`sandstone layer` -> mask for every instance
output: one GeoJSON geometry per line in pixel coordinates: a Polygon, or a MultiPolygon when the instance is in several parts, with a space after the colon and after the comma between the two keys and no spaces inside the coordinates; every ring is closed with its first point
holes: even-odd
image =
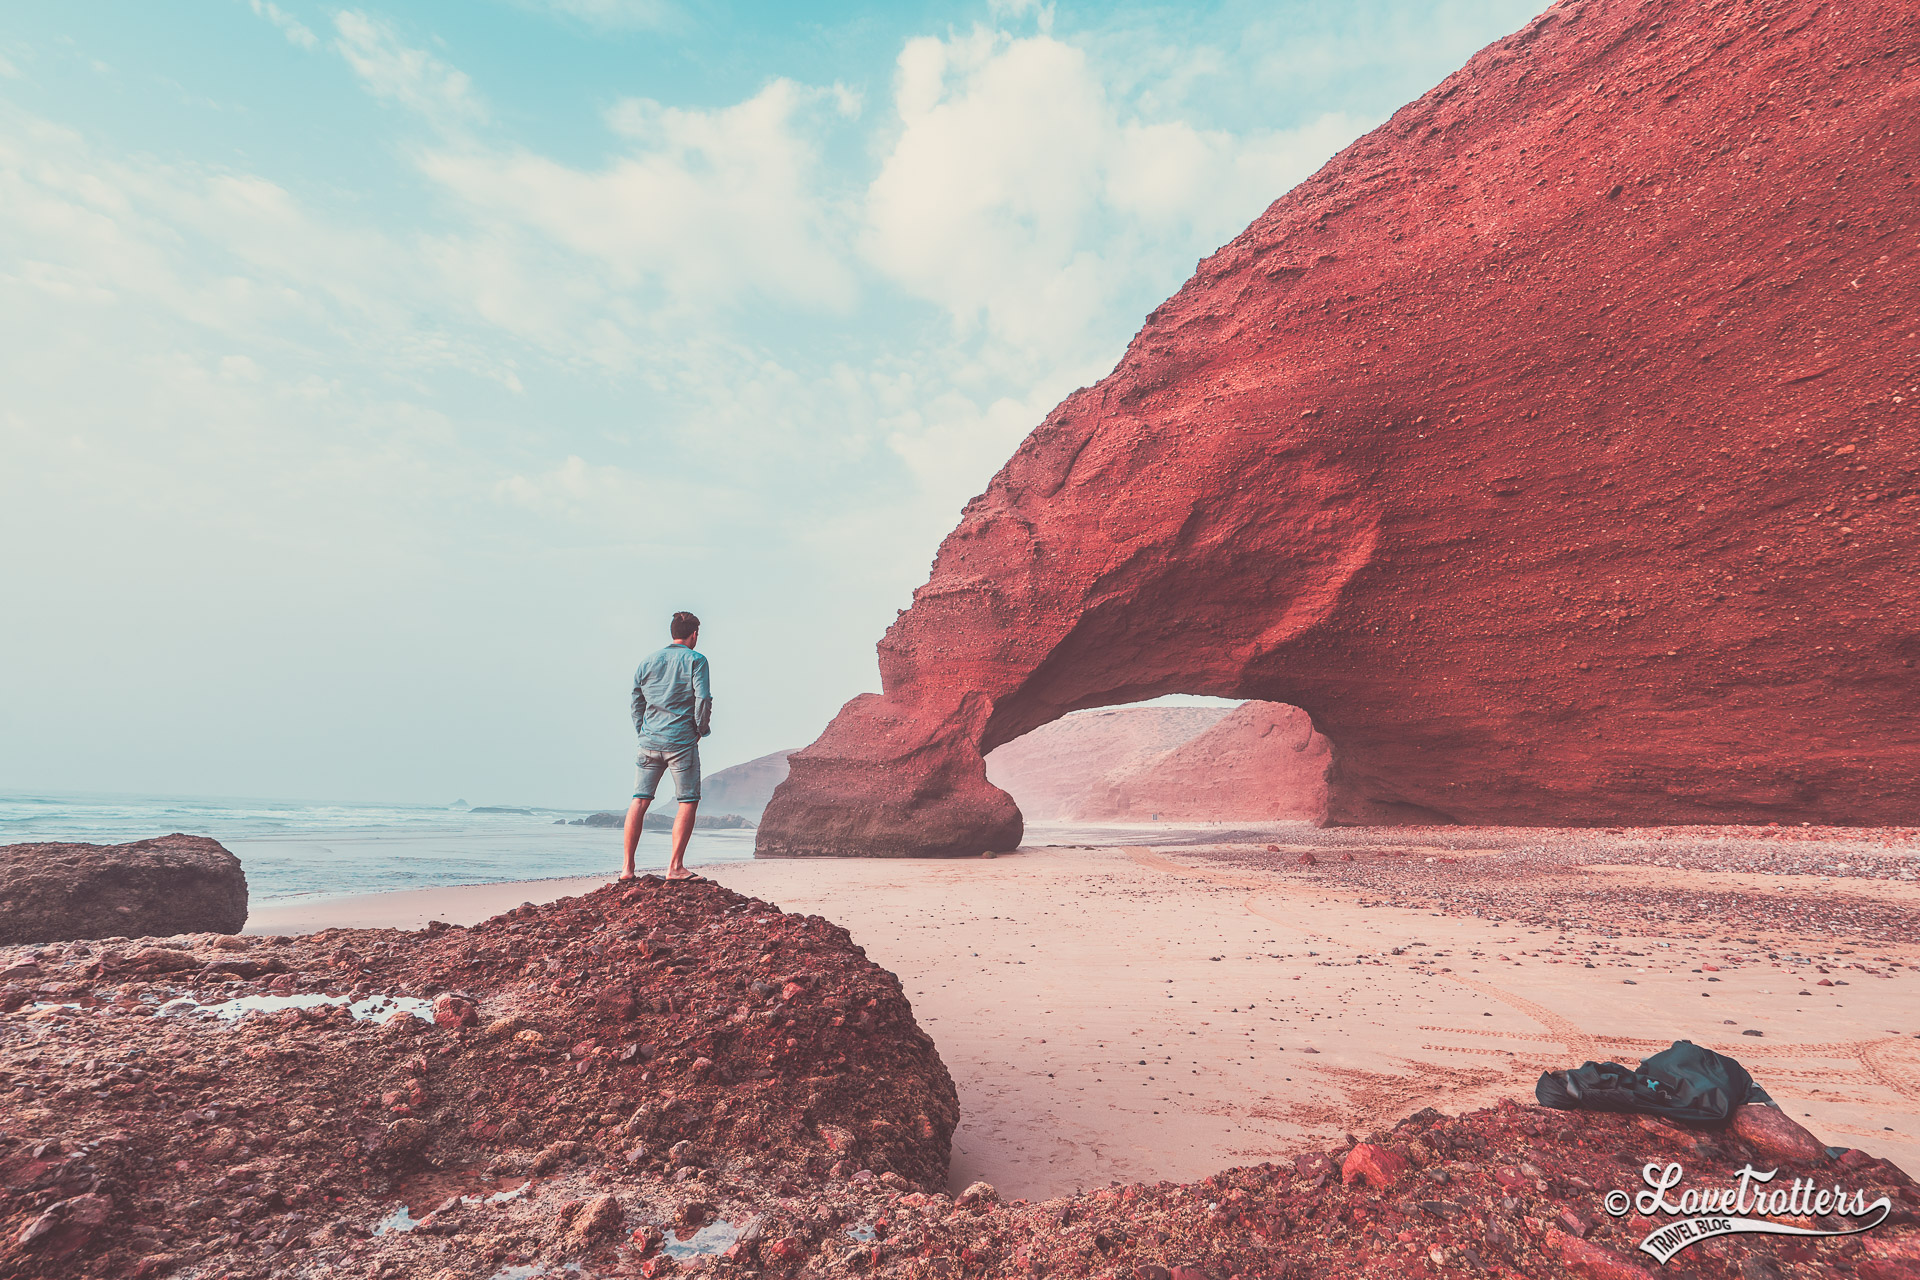
{"type": "Polygon", "coordinates": [[[1218,724],[1230,711],[1223,707],[1125,707],[1075,712],[994,749],[985,760],[988,781],[1012,796],[1025,816],[1039,821],[1096,815],[1086,812],[1088,792],[1102,785],[1107,774],[1139,767],[1218,724]]]}
{"type": "Polygon", "coordinates": [[[1915,458],[1920,452],[1915,226],[1920,226],[1920,17],[1901,0],[1700,5],[1670,0],[1560,3],[1358,141],[1274,205],[1150,316],[1111,375],[1056,407],[963,515],[925,584],[879,645],[883,693],[856,698],[791,766],[760,827],[761,854],[970,854],[1018,843],[1020,812],[986,777],[980,755],[1070,711],[1178,692],[1277,701],[1304,708],[1330,743],[1329,820],[1573,824],[1791,820],[1859,824],[1911,822],[1920,785],[1915,458]]]}
{"type": "Polygon", "coordinates": [[[1086,790],[1074,810],[1061,816],[1078,820],[1193,821],[1301,819],[1317,820],[1324,817],[1329,746],[1302,710],[1274,703],[1248,702],[1203,733],[1151,759],[1107,773],[1086,790]]]}
{"type": "Polygon", "coordinates": [[[245,927],[249,889],[239,860],[213,839],[177,834],[115,846],[68,843],[19,844],[0,847],[0,944],[120,937],[162,936],[203,931],[234,933],[245,927]]]}

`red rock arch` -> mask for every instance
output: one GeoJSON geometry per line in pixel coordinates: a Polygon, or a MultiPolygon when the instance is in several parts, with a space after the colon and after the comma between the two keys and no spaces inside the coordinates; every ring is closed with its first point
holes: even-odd
{"type": "Polygon", "coordinates": [[[1915,476],[1920,446],[1920,128],[1914,77],[1920,24],[1901,0],[1725,6],[1598,0],[1561,5],[1493,47],[1279,201],[1152,315],[1110,377],[1060,404],[964,513],[925,584],[879,645],[884,693],[855,699],[792,765],[759,830],[761,854],[959,854],[1016,845],[1021,815],[985,777],[980,753],[1068,711],[1179,691],[1302,706],[1332,743],[1331,819],[1565,823],[1746,821],[1913,822],[1920,802],[1915,476]]]}

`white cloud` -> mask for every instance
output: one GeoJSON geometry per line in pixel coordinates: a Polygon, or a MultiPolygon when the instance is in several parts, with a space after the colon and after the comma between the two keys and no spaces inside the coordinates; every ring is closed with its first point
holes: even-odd
{"type": "Polygon", "coordinates": [[[336,48],[370,92],[380,98],[394,101],[443,126],[485,120],[487,112],[473,92],[469,77],[425,51],[405,44],[389,22],[352,9],[335,15],[336,48]]]}
{"type": "Polygon", "coordinates": [[[33,247],[0,272],[0,282],[40,294],[155,311],[207,333],[269,344],[283,351],[351,350],[372,366],[413,373],[454,367],[513,387],[514,375],[465,324],[478,310],[474,288],[465,277],[448,272],[432,241],[412,242],[317,215],[285,188],[257,175],[98,153],[84,136],[18,112],[0,112],[0,239],[33,247]],[[423,316],[446,316],[441,324],[424,323],[423,316]]]}
{"type": "Polygon", "coordinates": [[[1010,41],[983,29],[952,40],[925,38],[910,41],[899,57],[895,94],[900,134],[868,192],[868,250],[875,262],[912,290],[947,307],[966,325],[982,318],[1008,341],[1024,341],[1063,327],[1083,326],[1098,303],[1097,265],[1088,258],[1088,223],[1099,197],[1102,151],[1114,113],[1081,50],[1044,36],[1010,41]]]}
{"type": "Polygon", "coordinates": [[[250,0],[252,11],[279,29],[290,43],[308,50],[317,49],[319,41],[314,32],[292,15],[285,12],[270,0],[250,0]]]}
{"type": "Polygon", "coordinates": [[[1087,358],[1089,334],[1111,355],[1111,307],[1152,276],[1220,245],[1357,131],[1353,121],[1329,115],[1298,131],[1243,134],[1203,129],[1179,118],[1143,119],[1137,102],[1153,98],[1153,87],[1109,81],[1083,48],[1045,34],[1019,38],[982,28],[962,36],[910,40],[898,59],[894,93],[898,134],[867,194],[864,248],[872,261],[911,291],[948,309],[963,333],[981,329],[1005,347],[1030,353],[1036,368],[1087,358]]]}
{"type": "Polygon", "coordinates": [[[610,272],[611,283],[624,290],[659,288],[676,303],[722,304],[751,291],[812,308],[840,309],[851,301],[854,286],[829,206],[819,189],[819,159],[808,114],[832,95],[777,79],[744,103],[715,110],[670,108],[644,99],[626,99],[608,112],[608,123],[632,148],[597,171],[580,170],[526,149],[496,151],[470,147],[433,152],[422,159],[425,173],[467,202],[481,220],[531,231],[610,272]]]}
{"type": "Polygon", "coordinates": [[[678,17],[675,8],[664,0],[516,0],[525,8],[581,21],[592,27],[608,30],[657,28],[671,24],[678,17]]]}
{"type": "Polygon", "coordinates": [[[0,55],[0,78],[19,78],[21,74],[15,64],[4,55],[0,55]]]}

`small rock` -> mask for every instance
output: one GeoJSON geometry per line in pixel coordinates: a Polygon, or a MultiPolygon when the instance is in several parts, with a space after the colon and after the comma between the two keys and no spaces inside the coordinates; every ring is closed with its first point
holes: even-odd
{"type": "Polygon", "coordinates": [[[535,1175],[545,1174],[571,1160],[578,1152],[580,1143],[569,1141],[559,1141],[551,1144],[544,1148],[535,1156],[531,1171],[535,1175]]]}
{"type": "Polygon", "coordinates": [[[1388,1189],[1411,1168],[1410,1163],[1403,1157],[1390,1149],[1370,1143],[1361,1143],[1354,1147],[1342,1165],[1342,1180],[1347,1186],[1361,1179],[1376,1189],[1388,1189]]]}
{"type": "Polygon", "coordinates": [[[764,1259],[776,1264],[789,1265],[797,1263],[807,1256],[807,1249],[801,1241],[792,1236],[785,1236],[765,1246],[761,1251],[764,1259]]]}
{"type": "Polygon", "coordinates": [[[1330,1176],[1334,1163],[1325,1153],[1313,1152],[1295,1157],[1293,1162],[1296,1173],[1300,1176],[1310,1180],[1330,1176]]]}
{"type": "Polygon", "coordinates": [[[839,1155],[851,1154],[857,1145],[856,1136],[849,1130],[841,1126],[828,1123],[823,1123],[817,1126],[817,1131],[832,1153],[839,1155]]]}
{"type": "Polygon", "coordinates": [[[567,1220],[567,1227],[562,1246],[567,1252],[579,1252],[590,1246],[597,1237],[615,1233],[622,1229],[624,1216],[617,1199],[608,1193],[581,1202],[567,1220]]]}
{"type": "Polygon", "coordinates": [[[388,1150],[398,1154],[407,1154],[417,1151],[425,1145],[430,1135],[429,1127],[423,1121],[413,1118],[401,1118],[388,1125],[385,1138],[385,1145],[388,1150]]]}
{"type": "Polygon", "coordinates": [[[998,1203],[999,1194],[993,1185],[983,1180],[978,1180],[968,1186],[959,1197],[957,1203],[969,1207],[998,1203]]]}
{"type": "Polygon", "coordinates": [[[1764,1153],[1784,1159],[1815,1160],[1824,1155],[1825,1147],[1809,1131],[1787,1116],[1778,1107],[1762,1104],[1748,1104],[1735,1109],[1729,1125],[1730,1131],[1764,1153]]]}
{"type": "Polygon", "coordinates": [[[474,1024],[478,1019],[476,1006],[468,999],[448,993],[442,993],[434,998],[432,1005],[433,1021],[438,1026],[456,1028],[474,1024]]]}
{"type": "Polygon", "coordinates": [[[1571,1235],[1583,1239],[1589,1235],[1597,1224],[1595,1220],[1586,1216],[1571,1208],[1565,1208],[1555,1219],[1556,1223],[1571,1235]]]}
{"type": "Polygon", "coordinates": [[[1655,1280],[1654,1274],[1613,1251],[1567,1234],[1549,1225],[1541,1235],[1541,1244],[1546,1251],[1557,1256],[1570,1270],[1591,1280],[1655,1280]]]}

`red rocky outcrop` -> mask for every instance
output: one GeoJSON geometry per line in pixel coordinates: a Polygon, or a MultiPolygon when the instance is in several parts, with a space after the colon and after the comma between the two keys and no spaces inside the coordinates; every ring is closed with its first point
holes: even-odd
{"type": "Polygon", "coordinates": [[[507,1266],[613,1248],[632,1226],[711,1215],[713,1204],[771,1206],[798,1187],[851,1178],[884,1194],[943,1183],[958,1106],[953,1083],[895,979],[822,917],[792,915],[709,883],[669,884],[649,875],[635,885],[518,909],[469,929],[331,930],[296,939],[192,937],[136,950],[78,942],[0,954],[0,1173],[0,1278],[311,1273],[490,1276],[507,1266]],[[239,997],[328,996],[335,1002],[264,1010],[230,1023],[183,1010],[187,993],[211,1007],[239,997]],[[356,1022],[348,1003],[374,995],[416,998],[423,1007],[356,1022]],[[509,1191],[532,1180],[511,1205],[461,1204],[456,1197],[509,1191]],[[378,1225],[403,1202],[421,1222],[410,1234],[378,1225]],[[457,1258],[442,1257],[443,1236],[459,1232],[457,1258]],[[363,1257],[369,1249],[394,1259],[395,1272],[363,1257]]]}
{"type": "MultiPolygon", "coordinates": [[[[1640,1189],[1642,1168],[1682,1162],[1691,1186],[1726,1186],[1745,1164],[1891,1201],[1890,1218],[1866,1237],[1819,1240],[1747,1235],[1687,1250],[1665,1273],[1718,1280],[1787,1275],[1799,1280],[1898,1280],[1920,1251],[1920,1187],[1869,1151],[1783,1155],[1728,1129],[1683,1130],[1647,1118],[1512,1104],[1450,1118],[1430,1110],[1332,1149],[1220,1172],[1197,1182],[1119,1185],[1036,1203],[1003,1200],[984,1182],[951,1197],[941,1187],[957,1109],[953,1087],[897,984],[822,918],[794,916],[715,887],[647,880],[516,912],[470,929],[337,930],[298,939],[181,939],[188,960],[138,981],[132,957],[82,942],[31,949],[46,1007],[0,1014],[0,1280],[243,1276],[496,1278],[505,1275],[662,1276],[708,1237],[702,1264],[715,1275],[925,1277],[1231,1277],[1632,1276],[1637,1241],[1669,1220],[1607,1214],[1608,1192],[1640,1189]],[[268,972],[296,991],[450,996],[477,1006],[479,1022],[425,1021],[404,1012],[357,1025],[340,1005],[257,1013],[234,1025],[156,1012],[155,1001],[191,988],[204,1003],[260,993],[268,972]]],[[[21,949],[0,953],[0,971],[24,967],[21,949]]]]}
{"type": "Polygon", "coordinates": [[[177,834],[115,846],[70,843],[37,843],[0,846],[0,945],[109,937],[162,937],[191,932],[237,933],[244,927],[248,912],[248,886],[239,860],[213,839],[177,834]]]}
{"type": "Polygon", "coordinates": [[[1011,848],[1023,830],[1014,802],[987,781],[980,754],[1070,711],[1184,691],[1302,706],[1332,744],[1331,820],[1581,824],[1777,820],[1910,822],[1920,778],[1914,457],[1920,454],[1915,226],[1920,226],[1920,18],[1905,0],[1704,5],[1674,0],[1562,2],[1492,47],[1278,201],[1152,314],[1111,375],[1056,407],[963,515],[914,601],[879,645],[884,694],[857,697],[791,765],[760,826],[761,854],[940,854],[1011,848]]]}

